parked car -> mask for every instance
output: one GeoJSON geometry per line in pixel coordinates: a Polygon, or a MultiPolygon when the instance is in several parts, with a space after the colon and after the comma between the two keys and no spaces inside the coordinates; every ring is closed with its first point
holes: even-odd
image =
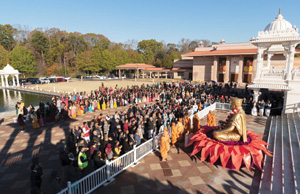
{"type": "Polygon", "coordinates": [[[46,83],[50,83],[50,80],[49,79],[45,77],[41,77],[40,80],[42,84],[46,83]]]}
{"type": "Polygon", "coordinates": [[[56,83],[58,81],[54,78],[49,78],[50,83],[56,83]]]}
{"type": "Polygon", "coordinates": [[[22,84],[20,83],[24,84],[28,81],[25,79],[19,79],[19,83],[22,84]]]}
{"type": "Polygon", "coordinates": [[[81,79],[81,75],[76,75],[77,80],[78,79],[81,79]]]}
{"type": "Polygon", "coordinates": [[[65,80],[69,81],[71,78],[72,77],[64,77],[65,80]]]}
{"type": "Polygon", "coordinates": [[[31,83],[32,84],[41,84],[41,81],[37,78],[27,78],[27,81],[31,83]]]}
{"type": "Polygon", "coordinates": [[[57,78],[57,82],[65,82],[68,81],[64,78],[57,78]]]}

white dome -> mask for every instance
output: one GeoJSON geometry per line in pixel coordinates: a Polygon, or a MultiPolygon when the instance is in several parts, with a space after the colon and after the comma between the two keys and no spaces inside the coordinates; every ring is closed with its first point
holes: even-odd
{"type": "Polygon", "coordinates": [[[266,32],[267,31],[279,31],[279,32],[283,31],[287,31],[289,29],[293,29],[293,28],[292,24],[284,19],[283,18],[283,17],[280,12],[279,13],[275,20],[274,20],[269,24],[265,27],[264,31],[266,32]]]}

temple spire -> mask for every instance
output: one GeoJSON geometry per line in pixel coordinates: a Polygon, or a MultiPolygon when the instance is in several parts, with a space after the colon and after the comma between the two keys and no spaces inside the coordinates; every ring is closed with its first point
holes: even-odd
{"type": "Polygon", "coordinates": [[[281,14],[281,8],[279,8],[279,12],[277,17],[275,18],[278,19],[282,19],[283,17],[281,14]]]}

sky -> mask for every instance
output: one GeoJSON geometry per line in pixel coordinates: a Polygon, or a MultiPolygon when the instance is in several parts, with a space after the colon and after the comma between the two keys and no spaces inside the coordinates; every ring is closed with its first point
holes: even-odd
{"type": "Polygon", "coordinates": [[[177,44],[182,38],[193,40],[206,39],[217,42],[223,38],[227,43],[248,42],[251,37],[257,37],[258,31],[262,31],[277,15],[280,7],[285,19],[300,28],[300,0],[257,0],[253,1],[247,0],[184,0],[116,0],[50,0],[46,1],[42,0],[0,0],[1,11],[0,12],[0,24],[6,24],[28,26],[30,30],[37,28],[57,28],[71,32],[90,33],[102,34],[114,42],[125,42],[132,39],[140,41],[147,39],[154,39],[168,43],[173,43],[177,44]]]}

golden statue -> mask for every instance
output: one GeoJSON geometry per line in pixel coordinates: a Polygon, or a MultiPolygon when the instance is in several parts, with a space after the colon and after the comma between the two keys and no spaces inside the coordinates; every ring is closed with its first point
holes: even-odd
{"type": "Polygon", "coordinates": [[[242,142],[247,142],[246,125],[245,113],[244,112],[241,106],[242,106],[242,99],[235,98],[231,98],[231,104],[232,114],[229,115],[226,122],[222,121],[220,122],[225,124],[224,125],[224,129],[217,130],[213,132],[213,135],[215,139],[222,141],[240,141],[242,137],[242,142]]]}
{"type": "Polygon", "coordinates": [[[210,110],[207,116],[207,126],[211,127],[215,127],[216,125],[215,119],[215,115],[213,114],[211,110],[210,110]]]}
{"type": "Polygon", "coordinates": [[[193,132],[195,133],[200,130],[200,119],[197,113],[193,116],[193,132]]]}

